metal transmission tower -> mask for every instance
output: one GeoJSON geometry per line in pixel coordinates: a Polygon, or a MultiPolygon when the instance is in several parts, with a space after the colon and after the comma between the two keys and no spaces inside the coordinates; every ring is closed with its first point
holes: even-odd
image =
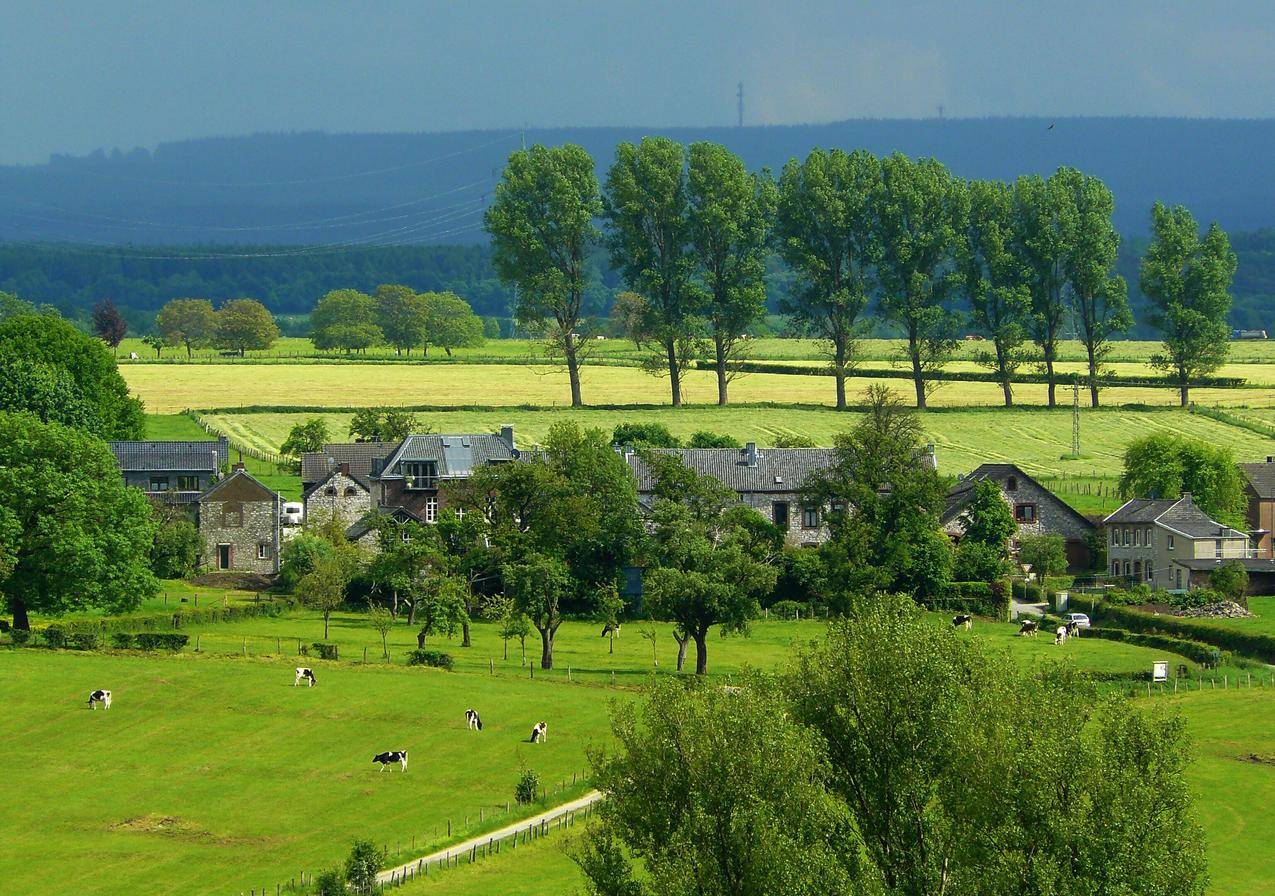
{"type": "Polygon", "coordinates": [[[742,128],[744,123],[744,92],[742,81],[737,84],[737,126],[742,128]]]}
{"type": "Polygon", "coordinates": [[[1080,426],[1079,375],[1074,375],[1073,380],[1072,434],[1072,456],[1079,459],[1081,453],[1080,426]]]}

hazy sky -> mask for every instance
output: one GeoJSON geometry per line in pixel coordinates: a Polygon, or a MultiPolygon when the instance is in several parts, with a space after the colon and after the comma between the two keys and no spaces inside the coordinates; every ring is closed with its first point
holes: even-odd
{"type": "Polygon", "coordinates": [[[1047,2],[899,2],[556,2],[261,0],[203,0],[196,2],[0,0],[0,163],[44,161],[50,153],[144,146],[187,137],[269,131],[418,131],[538,125],[658,124],[698,125],[734,123],[736,81],[744,81],[746,122],[760,124],[933,115],[942,103],[948,116],[1121,114],[1232,117],[1275,116],[1275,3],[1270,0],[1047,2]]]}

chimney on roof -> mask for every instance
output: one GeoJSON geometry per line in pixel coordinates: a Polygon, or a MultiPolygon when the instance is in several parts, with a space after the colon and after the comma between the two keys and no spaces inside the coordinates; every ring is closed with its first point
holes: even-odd
{"type": "Polygon", "coordinates": [[[757,466],[757,447],[755,442],[750,441],[746,443],[745,447],[741,451],[742,458],[746,466],[754,468],[757,466]]]}
{"type": "Polygon", "coordinates": [[[1192,493],[1189,491],[1183,491],[1180,499],[1190,502],[1192,501],[1192,493]]]}
{"type": "Polygon", "coordinates": [[[344,475],[348,476],[350,473],[350,464],[347,462],[342,462],[337,465],[338,472],[344,475]]]}
{"type": "Polygon", "coordinates": [[[243,461],[236,461],[232,466],[232,472],[236,472],[245,471],[245,465],[243,461]]]}
{"type": "Polygon", "coordinates": [[[501,426],[499,434],[501,439],[511,451],[515,449],[514,428],[512,425],[506,424],[501,426]]]}

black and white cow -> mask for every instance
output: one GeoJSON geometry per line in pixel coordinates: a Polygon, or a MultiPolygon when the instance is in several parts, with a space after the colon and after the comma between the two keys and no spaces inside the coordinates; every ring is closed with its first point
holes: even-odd
{"type": "Polygon", "coordinates": [[[466,709],[465,716],[467,722],[468,728],[472,730],[481,731],[483,727],[481,719],[477,711],[473,709],[466,709]]]}
{"type": "Polygon", "coordinates": [[[312,687],[316,685],[317,681],[312,669],[307,667],[298,667],[295,669],[296,675],[294,681],[294,687],[304,681],[306,682],[308,687],[312,687]]]}
{"type": "Polygon", "coordinates": [[[613,634],[617,639],[620,635],[621,629],[621,623],[616,623],[613,625],[607,622],[602,630],[601,637],[607,637],[613,634]]]}
{"type": "Polygon", "coordinates": [[[967,630],[972,630],[972,615],[968,614],[953,616],[952,623],[954,627],[963,627],[967,630]]]}
{"type": "Polygon", "coordinates": [[[96,704],[100,703],[105,710],[109,710],[112,702],[112,692],[108,690],[103,690],[99,689],[90,693],[88,700],[88,707],[91,711],[96,708],[96,704]]]}
{"type": "Polygon", "coordinates": [[[546,740],[547,734],[547,724],[543,721],[536,723],[531,732],[530,743],[542,743],[546,740]]]}
{"type": "Polygon", "coordinates": [[[1020,623],[1020,630],[1018,634],[1021,636],[1035,637],[1039,628],[1039,623],[1034,620],[1025,620],[1020,623]]]}
{"type": "Polygon", "coordinates": [[[1079,623],[1075,621],[1070,621],[1065,623],[1067,638],[1080,637],[1081,629],[1079,623]]]}
{"type": "Polygon", "coordinates": [[[394,751],[388,751],[377,754],[372,761],[381,765],[380,771],[384,771],[387,766],[396,763],[400,764],[402,771],[406,771],[408,760],[408,755],[407,750],[396,750],[394,751]]]}
{"type": "Polygon", "coordinates": [[[1068,637],[1068,627],[1064,624],[1057,627],[1054,643],[1056,645],[1061,645],[1065,643],[1068,637]]]}

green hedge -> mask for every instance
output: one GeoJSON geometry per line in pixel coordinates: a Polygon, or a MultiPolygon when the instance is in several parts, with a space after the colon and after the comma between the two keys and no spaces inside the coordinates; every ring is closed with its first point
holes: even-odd
{"type": "Polygon", "coordinates": [[[1009,589],[1004,582],[991,583],[983,582],[951,582],[946,587],[942,595],[935,599],[924,601],[927,608],[942,612],[965,613],[1001,620],[1008,618],[1009,600],[1009,589]]]}
{"type": "Polygon", "coordinates": [[[335,660],[339,659],[339,647],[335,644],[320,642],[314,642],[311,646],[315,653],[320,659],[329,660],[335,660]]]}
{"type": "Polygon", "coordinates": [[[407,664],[411,666],[421,665],[445,669],[450,672],[453,668],[454,662],[450,654],[440,651],[425,649],[414,649],[407,654],[407,664]]]}
{"type": "Polygon", "coordinates": [[[159,632],[145,632],[133,634],[133,643],[140,650],[159,650],[180,651],[188,642],[189,636],[181,633],[159,632]]]}
{"type": "Polygon", "coordinates": [[[275,617],[293,605],[291,601],[272,597],[258,603],[192,608],[182,607],[171,612],[155,613],[135,613],[82,619],[62,620],[54,625],[66,635],[76,632],[104,634],[142,630],[169,630],[191,625],[229,622],[260,617],[275,617]]]}
{"type": "MultiPolygon", "coordinates": [[[[742,372],[799,375],[832,376],[829,364],[786,364],[762,361],[742,361],[735,366],[742,372]]],[[[1144,386],[1168,388],[1178,388],[1178,383],[1169,377],[1156,375],[1113,375],[1099,376],[1098,381],[1101,386],[1144,386]]],[[[926,374],[926,379],[933,381],[975,382],[1000,383],[993,372],[969,371],[934,371],[926,374]]],[[[912,370],[904,368],[872,368],[858,367],[848,375],[855,377],[913,379],[912,370]]],[[[1245,378],[1204,376],[1193,379],[1191,385],[1201,387],[1224,388],[1243,388],[1246,384],[1245,378]]],[[[1048,377],[1042,373],[1015,373],[1013,383],[1040,384],[1048,383],[1048,377]]],[[[714,369],[714,363],[698,359],[694,367],[703,370],[714,369]]],[[[1067,378],[1060,374],[1055,377],[1056,382],[1062,383],[1067,378]]]]}
{"type": "Polygon", "coordinates": [[[1095,610],[1098,617],[1131,631],[1168,635],[1204,643],[1247,657],[1275,664],[1275,636],[1238,630],[1205,620],[1152,614],[1131,608],[1100,602],[1095,610]]]}
{"type": "Polygon", "coordinates": [[[1191,640],[1160,634],[1137,632],[1131,632],[1121,629],[1097,627],[1091,627],[1083,632],[1082,637],[1096,637],[1171,652],[1191,660],[1205,667],[1216,667],[1222,661],[1222,651],[1215,646],[1191,640]]]}

